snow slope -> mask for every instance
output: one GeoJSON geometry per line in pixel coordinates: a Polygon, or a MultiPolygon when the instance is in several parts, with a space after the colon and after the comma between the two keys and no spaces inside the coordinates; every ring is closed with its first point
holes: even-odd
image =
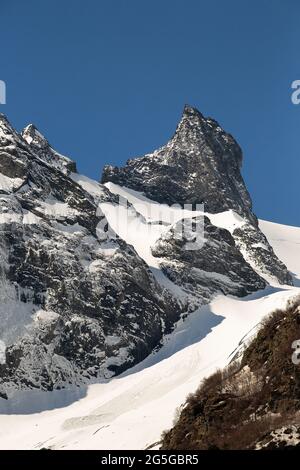
{"type": "Polygon", "coordinates": [[[295,287],[296,286],[300,287],[300,258],[299,254],[300,248],[300,227],[289,227],[271,222],[260,220],[260,228],[266,235],[275,252],[280,259],[284,261],[293,275],[295,287]]]}
{"type": "MultiPolygon", "coordinates": [[[[38,449],[44,447],[59,449],[143,449],[155,444],[159,440],[162,431],[171,426],[176,408],[183,403],[187,394],[195,390],[203,377],[211,373],[215,368],[224,366],[241,346],[246,336],[250,337],[263,317],[274,309],[284,307],[290,298],[300,294],[300,288],[287,286],[271,287],[242,299],[219,296],[210,304],[189,315],[185,321],[181,320],[172,334],[167,337],[162,348],[148,357],[144,361],[120,376],[111,380],[82,389],[65,392],[33,393],[28,391],[26,396],[16,396],[10,410],[5,399],[0,401],[0,449],[38,449]]],[[[299,247],[300,239],[300,229],[262,221],[260,225],[276,252],[294,273],[296,284],[300,277],[299,247]]]]}
{"type": "MultiPolygon", "coordinates": [[[[194,217],[200,217],[204,225],[204,215],[208,216],[214,225],[227,229],[231,234],[236,228],[244,226],[244,219],[231,210],[216,214],[204,213],[204,205],[199,205],[198,210],[190,210],[175,204],[171,206],[158,203],[146,197],[141,193],[126,187],[122,187],[111,182],[105,184],[109,191],[119,197],[119,204],[115,205],[111,203],[101,203],[100,206],[112,230],[129,244],[133,245],[138,254],[146,263],[150,268],[157,281],[171,292],[179,299],[183,301],[187,299],[193,304],[195,300],[190,299],[188,295],[180,286],[176,285],[167,278],[162,271],[160,265],[162,259],[153,255],[151,250],[160,237],[168,231],[176,223],[183,219],[190,219],[194,217]]],[[[82,186],[84,183],[79,176],[77,180],[82,186]]]]}
{"type": "MultiPolygon", "coordinates": [[[[275,275],[266,270],[264,264],[268,257],[273,255],[269,252],[268,241],[258,239],[256,243],[250,238],[241,243],[239,237],[236,233],[236,229],[247,229],[252,228],[247,220],[231,209],[216,213],[207,212],[202,204],[197,205],[194,211],[192,205],[187,205],[183,208],[178,204],[169,205],[156,202],[148,198],[143,193],[109,182],[105,184],[109,191],[119,198],[119,205],[107,204],[100,204],[101,208],[114,232],[115,232],[128,243],[133,245],[139,255],[150,267],[157,280],[168,288],[174,293],[174,289],[160,270],[160,264],[163,260],[153,256],[151,250],[160,237],[164,235],[169,229],[182,219],[189,220],[194,217],[200,219],[204,228],[204,216],[208,217],[212,224],[231,233],[244,258],[257,273],[270,284],[279,287],[281,285],[275,275]],[[263,263],[258,262],[257,248],[262,249],[263,254],[262,258],[263,263]]],[[[80,174],[77,180],[84,188],[84,183],[80,174]]],[[[204,238],[198,237],[201,242],[206,239],[204,230],[204,238]]],[[[185,229],[189,230],[188,222],[185,229]]]]}

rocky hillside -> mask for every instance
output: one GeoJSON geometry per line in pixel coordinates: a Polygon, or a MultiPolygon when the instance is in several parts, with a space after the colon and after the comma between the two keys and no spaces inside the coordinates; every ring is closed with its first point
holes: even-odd
{"type": "Polygon", "coordinates": [[[188,397],[173,428],[164,434],[162,442],[162,449],[275,449],[300,447],[300,355],[293,346],[295,341],[300,341],[300,298],[290,303],[286,310],[275,312],[265,320],[254,340],[247,346],[241,359],[231,363],[225,370],[219,370],[213,375],[204,380],[196,392],[188,397]]]}
{"type": "Polygon", "coordinates": [[[146,265],[139,257],[133,248],[120,239],[111,239],[102,227],[107,226],[99,209],[99,201],[109,201],[115,204],[115,198],[105,188],[95,185],[93,196],[76,182],[76,175],[67,174],[75,167],[64,157],[59,158],[37,131],[32,127],[24,132],[25,139],[14,131],[2,115],[0,131],[0,209],[0,250],[1,340],[6,346],[3,363],[0,367],[0,382],[3,396],[16,388],[38,388],[46,390],[82,383],[98,378],[107,377],[132,365],[147,356],[180,316],[180,306],[157,283],[146,265]]]}
{"type": "MultiPolygon", "coordinates": [[[[229,231],[215,226],[205,216],[204,223],[205,242],[200,239],[194,242],[193,251],[185,247],[190,243],[190,237],[186,236],[183,240],[176,237],[178,232],[177,227],[182,223],[180,221],[163,234],[152,248],[153,255],[161,260],[160,265],[163,272],[174,282],[201,299],[209,301],[215,292],[242,296],[266,287],[266,283],[251,267],[245,260],[235,243],[234,239],[229,231]]],[[[193,218],[194,225],[200,224],[201,220],[193,218]]]]}

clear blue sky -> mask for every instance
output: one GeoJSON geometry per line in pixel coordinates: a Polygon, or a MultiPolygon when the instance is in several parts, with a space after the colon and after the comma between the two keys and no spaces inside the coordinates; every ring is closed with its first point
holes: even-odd
{"type": "Polygon", "coordinates": [[[243,173],[254,202],[258,217],[300,226],[299,195],[300,163],[300,107],[291,103],[291,82],[300,78],[300,0],[48,0],[0,0],[1,27],[0,32],[1,56],[0,79],[7,83],[7,104],[0,107],[0,111],[7,114],[14,126],[20,129],[30,122],[35,123],[57,150],[70,156],[77,162],[80,171],[98,180],[104,163],[123,164],[128,158],[149,152],[166,142],[173,133],[185,102],[195,106],[204,114],[212,116],[237,139],[244,151],[243,173]]]}

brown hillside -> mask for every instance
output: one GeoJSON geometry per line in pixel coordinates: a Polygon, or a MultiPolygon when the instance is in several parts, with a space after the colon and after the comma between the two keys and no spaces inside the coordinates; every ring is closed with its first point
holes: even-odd
{"type": "Polygon", "coordinates": [[[241,361],[232,363],[224,370],[220,370],[204,380],[197,391],[188,397],[177,422],[172,429],[164,433],[162,440],[162,449],[235,449],[300,447],[300,365],[293,364],[292,357],[293,352],[292,343],[296,340],[300,340],[300,298],[289,304],[285,311],[279,310],[270,315],[263,323],[256,337],[246,349],[241,361]]]}

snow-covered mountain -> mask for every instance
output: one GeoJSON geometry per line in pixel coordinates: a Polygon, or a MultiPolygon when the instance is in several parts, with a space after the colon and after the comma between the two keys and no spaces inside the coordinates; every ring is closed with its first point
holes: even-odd
{"type": "Polygon", "coordinates": [[[129,161],[124,168],[105,167],[101,184],[77,173],[75,162],[55,151],[35,126],[29,124],[21,134],[15,131],[4,116],[0,116],[0,304],[0,409],[6,432],[0,438],[1,446],[44,447],[43,441],[54,448],[143,448],[159,439],[161,431],[169,425],[175,409],[207,373],[226,363],[231,353],[243,346],[243,337],[252,334],[262,317],[273,308],[282,306],[296,292],[300,270],[295,260],[299,230],[258,222],[241,175],[242,154],[239,145],[215,122],[187,105],[174,136],[167,145],[151,154],[129,161]],[[21,418],[9,416],[10,412],[28,414],[19,427],[21,418]],[[183,220],[189,222],[187,231],[180,237],[183,220]],[[204,203],[204,207],[182,207],[186,204],[204,203]],[[35,414],[56,407],[60,409],[35,414]],[[15,434],[15,425],[19,428],[18,438],[15,434]],[[38,422],[38,434],[33,429],[38,422]]]}
{"type": "MultiPolygon", "coordinates": [[[[285,267],[274,254],[266,238],[258,227],[257,219],[252,210],[252,202],[241,175],[242,157],[242,152],[239,146],[232,136],[224,131],[216,121],[210,118],[206,118],[196,109],[186,105],[182,117],[172,138],[167,144],[151,154],[128,161],[125,167],[121,168],[106,166],[103,171],[102,182],[132,189],[141,192],[150,199],[163,204],[192,205],[203,203],[208,216],[212,223],[230,232],[236,246],[250,265],[266,279],[275,278],[281,283],[290,283],[291,279],[285,267]],[[236,223],[232,224],[229,214],[234,216],[236,223]]],[[[173,234],[168,234],[169,243],[173,234]]]]}
{"type": "Polygon", "coordinates": [[[1,117],[0,146],[0,200],[1,258],[0,305],[2,350],[5,344],[4,360],[0,367],[1,394],[9,396],[15,389],[32,388],[47,390],[62,388],[72,384],[82,384],[98,378],[108,377],[132,365],[148,355],[179,318],[181,308],[166,290],[158,284],[148,267],[131,246],[121,239],[111,239],[105,229],[107,222],[99,206],[100,202],[116,204],[116,198],[104,187],[92,182],[86,187],[88,180],[70,172],[70,162],[53,151],[37,131],[31,125],[30,140],[28,128],[24,131],[25,138],[15,132],[5,118],[1,117]]]}
{"type": "MultiPolygon", "coordinates": [[[[37,391],[21,392],[11,402],[2,399],[0,411],[0,449],[38,449],[42,448],[63,449],[144,449],[160,441],[162,432],[171,427],[178,408],[184,403],[188,394],[196,390],[202,378],[208,376],[218,368],[225,366],[244,346],[255,334],[262,319],[275,309],[285,308],[289,300],[300,294],[300,288],[288,286],[276,287],[270,286],[265,289],[241,299],[220,294],[209,304],[192,313],[184,320],[179,321],[173,333],[165,337],[162,348],[131,369],[116,378],[84,388],[77,388],[66,391],[41,392],[37,391]]],[[[295,275],[295,285],[300,277],[299,245],[300,237],[300,228],[291,227],[260,221],[260,225],[276,251],[286,263],[293,260],[293,271],[295,275]]]]}

